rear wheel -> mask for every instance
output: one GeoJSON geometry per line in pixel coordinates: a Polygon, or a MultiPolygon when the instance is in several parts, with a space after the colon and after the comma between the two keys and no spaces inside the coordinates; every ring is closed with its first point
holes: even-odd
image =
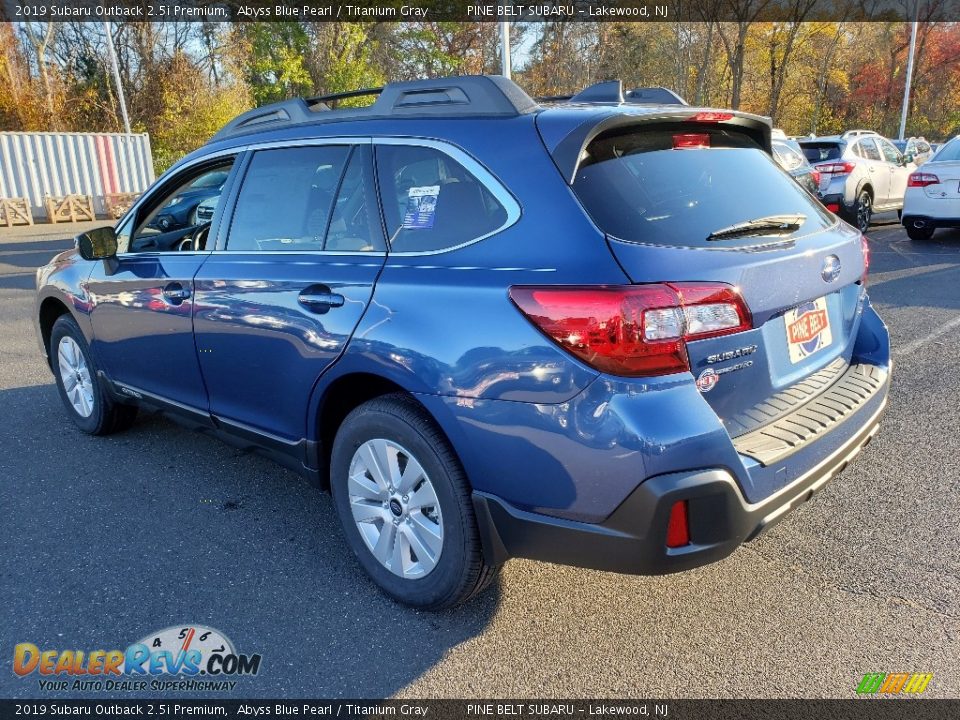
{"type": "Polygon", "coordinates": [[[872,198],[870,194],[867,190],[862,190],[857,199],[854,210],[855,216],[855,225],[861,232],[866,233],[869,229],[872,216],[872,198]]]}
{"type": "Polygon", "coordinates": [[[343,422],[334,441],[331,462],[331,488],[338,517],[349,545],[366,571],[384,591],[401,602],[424,609],[439,609],[459,604],[485,588],[493,578],[496,569],[486,564],[483,556],[468,481],[449,443],[419,404],[402,394],[379,397],[356,408],[343,422]]]}
{"type": "Polygon", "coordinates": [[[68,414],[76,425],[84,432],[96,435],[105,435],[128,428],[134,422],[137,412],[136,407],[114,402],[106,392],[81,330],[71,315],[62,315],[54,324],[51,332],[50,345],[51,364],[62,401],[68,414]]]}
{"type": "Polygon", "coordinates": [[[934,235],[934,228],[930,227],[925,227],[919,228],[910,226],[906,226],[906,231],[909,238],[914,241],[923,241],[928,240],[934,235]]]}

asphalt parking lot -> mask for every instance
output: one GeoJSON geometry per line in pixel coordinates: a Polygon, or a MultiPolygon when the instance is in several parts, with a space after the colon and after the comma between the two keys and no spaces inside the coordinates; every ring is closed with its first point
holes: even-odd
{"type": "Polygon", "coordinates": [[[23,680],[12,673],[13,645],[27,641],[45,648],[122,648],[155,630],[185,622],[219,628],[244,652],[263,654],[260,675],[241,679],[230,696],[243,697],[851,697],[864,672],[933,672],[926,697],[960,697],[960,471],[960,231],[940,232],[928,243],[910,243],[893,215],[872,228],[871,296],[890,328],[895,364],[889,407],[879,435],[850,468],[783,524],[719,564],[667,578],[630,577],[522,561],[508,563],[492,590],[460,609],[439,614],[416,613],[385,599],[365,576],[341,540],[329,498],[271,462],[241,453],[157,416],[143,416],[131,431],[107,438],[84,437],[63,414],[52,377],[40,356],[32,325],[34,269],[70,243],[50,225],[36,233],[0,231],[0,697],[41,697],[35,675],[23,680]]]}

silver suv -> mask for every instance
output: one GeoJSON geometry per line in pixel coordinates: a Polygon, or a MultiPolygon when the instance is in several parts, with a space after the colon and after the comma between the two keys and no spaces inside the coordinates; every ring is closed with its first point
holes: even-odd
{"type": "Polygon", "coordinates": [[[799,141],[804,153],[810,163],[821,175],[820,190],[824,204],[863,232],[868,230],[873,212],[901,211],[908,177],[916,166],[887,139],[872,131],[854,130],[838,136],[827,136],[799,141]]]}

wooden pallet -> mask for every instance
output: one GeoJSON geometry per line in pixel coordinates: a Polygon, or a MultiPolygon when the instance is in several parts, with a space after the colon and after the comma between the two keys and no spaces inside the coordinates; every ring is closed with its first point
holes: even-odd
{"type": "Polygon", "coordinates": [[[0,201],[0,223],[10,227],[14,225],[33,225],[34,223],[30,201],[26,198],[2,198],[0,201]]]}
{"type": "Polygon", "coordinates": [[[46,196],[46,206],[48,213],[48,221],[52,223],[65,222],[92,221],[96,220],[92,197],[83,195],[67,195],[58,197],[46,196]]]}
{"type": "Polygon", "coordinates": [[[112,218],[119,219],[132,205],[140,196],[140,193],[132,193],[119,193],[105,194],[104,199],[107,212],[112,218]]]}

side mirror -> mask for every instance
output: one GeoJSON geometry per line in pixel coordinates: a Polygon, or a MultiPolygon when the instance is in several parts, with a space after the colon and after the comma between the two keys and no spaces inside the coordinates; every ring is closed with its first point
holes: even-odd
{"type": "Polygon", "coordinates": [[[81,257],[85,260],[98,260],[107,259],[115,256],[118,250],[117,239],[114,229],[108,226],[94,229],[80,234],[75,237],[76,246],[81,257]]]}
{"type": "Polygon", "coordinates": [[[914,153],[910,152],[906,152],[903,156],[903,164],[905,165],[913,162],[915,158],[914,153]]]}

